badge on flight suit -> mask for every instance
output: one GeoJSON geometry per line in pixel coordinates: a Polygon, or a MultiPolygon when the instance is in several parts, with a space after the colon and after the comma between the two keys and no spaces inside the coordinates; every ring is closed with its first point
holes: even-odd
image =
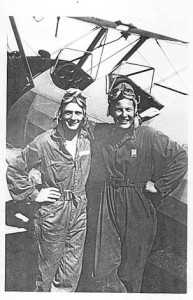
{"type": "Polygon", "coordinates": [[[137,156],[137,149],[131,149],[131,156],[132,158],[136,158],[137,156]]]}

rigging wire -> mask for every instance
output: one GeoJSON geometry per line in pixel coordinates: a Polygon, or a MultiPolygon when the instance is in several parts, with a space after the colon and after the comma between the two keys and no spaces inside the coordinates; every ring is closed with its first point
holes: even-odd
{"type": "MultiPolygon", "coordinates": [[[[138,37],[138,39],[130,43],[121,49],[120,49],[114,53],[103,60],[102,60],[100,64],[104,63],[106,61],[114,56],[120,52],[124,50],[130,46],[134,43],[138,41],[139,39],[138,37]]],[[[92,70],[93,69],[99,65],[97,64],[92,67],[92,70]]],[[[89,72],[91,69],[90,69],[85,72],[89,72]]]]}
{"type": "MultiPolygon", "coordinates": [[[[187,66],[184,67],[180,69],[171,74],[166,77],[162,78],[162,76],[156,71],[158,70],[155,70],[156,76],[157,74],[160,78],[160,79],[157,83],[159,84],[164,82],[173,77],[176,76],[176,72],[179,74],[180,73],[189,67],[187,66]]],[[[145,57],[138,51],[137,51],[138,53],[146,63],[150,66],[151,66],[147,59],[145,59],[145,57]]],[[[148,87],[143,90],[148,91],[150,87],[148,87]]],[[[156,87],[153,84],[152,88],[156,87]]]]}
{"type": "Polygon", "coordinates": [[[120,36],[120,37],[107,43],[103,44],[102,43],[103,39],[104,41],[104,36],[99,46],[97,46],[94,50],[99,48],[110,44],[116,42],[121,39],[122,39],[122,36],[120,36]]]}
{"type": "MultiPolygon", "coordinates": [[[[171,74],[157,82],[158,83],[162,83],[174,76],[176,76],[176,72],[175,72],[171,74]]],[[[178,70],[177,71],[178,74],[182,72],[183,71],[189,67],[187,66],[184,67],[178,70]]]]}
{"type": "Polygon", "coordinates": [[[53,52],[53,53],[50,54],[53,55],[59,52],[69,46],[83,38],[87,36],[99,28],[97,27],[96,27],[91,30],[89,30],[86,34],[82,35],[79,37],[68,43],[62,47],[61,47],[53,52]]]}
{"type": "Polygon", "coordinates": [[[107,37],[108,32],[106,30],[105,36],[103,38],[104,42],[100,56],[98,64],[98,66],[95,77],[95,81],[97,78],[98,74],[101,62],[104,50],[105,44],[107,37]]]}
{"type": "MultiPolygon", "coordinates": [[[[148,65],[149,66],[151,67],[151,64],[147,61],[149,60],[145,59],[145,57],[141,54],[139,50],[137,50],[137,52],[148,65]]],[[[156,76],[157,74],[160,78],[161,80],[162,78],[162,76],[156,71],[158,70],[155,70],[156,76]]]]}
{"type": "Polygon", "coordinates": [[[178,77],[181,82],[186,89],[187,91],[188,89],[181,77],[179,75],[171,61],[168,56],[167,56],[165,52],[158,41],[157,39],[156,42],[160,48],[166,58],[173,69],[175,73],[178,77]]]}
{"type": "MultiPolygon", "coordinates": [[[[171,74],[164,78],[163,78],[159,81],[156,83],[158,84],[162,83],[175,76],[176,76],[176,72],[175,72],[171,74]]],[[[179,73],[180,73],[186,69],[187,68],[189,67],[186,66],[182,68],[177,71],[179,73]]],[[[146,91],[150,88],[148,87],[144,89],[146,91]]],[[[156,84],[153,84],[152,88],[156,87],[154,85],[156,84]]]]}

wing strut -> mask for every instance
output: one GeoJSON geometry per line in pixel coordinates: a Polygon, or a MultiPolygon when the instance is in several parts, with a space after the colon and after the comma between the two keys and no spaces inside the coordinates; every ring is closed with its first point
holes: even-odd
{"type": "Polygon", "coordinates": [[[142,45],[148,38],[146,37],[140,37],[139,41],[131,48],[133,49],[130,49],[128,53],[115,65],[114,69],[118,67],[123,61],[127,61],[142,45]]]}
{"type": "Polygon", "coordinates": [[[26,57],[23,47],[18,30],[13,16],[11,16],[9,17],[10,21],[15,37],[19,50],[19,51],[21,55],[22,60],[26,74],[26,76],[28,80],[28,87],[33,88],[34,86],[32,74],[26,57]]]}
{"type": "Polygon", "coordinates": [[[80,67],[82,67],[82,66],[85,62],[90,54],[89,52],[91,52],[95,49],[94,48],[105,33],[108,30],[105,28],[101,28],[97,35],[92,42],[86,51],[87,51],[82,57],[78,63],[77,65],[80,67]]]}

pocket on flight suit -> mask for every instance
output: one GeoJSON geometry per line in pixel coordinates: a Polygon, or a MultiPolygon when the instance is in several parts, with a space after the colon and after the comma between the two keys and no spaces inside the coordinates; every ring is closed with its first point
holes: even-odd
{"type": "Polygon", "coordinates": [[[66,214],[68,214],[69,213],[64,211],[66,211],[66,206],[68,205],[68,201],[58,200],[56,201],[46,206],[47,205],[44,205],[41,207],[36,215],[38,224],[45,230],[49,231],[50,230],[54,230],[58,231],[62,229],[66,226],[65,224],[66,214]]]}
{"type": "Polygon", "coordinates": [[[64,164],[64,162],[59,160],[57,161],[51,161],[46,165],[45,169],[46,177],[50,178],[51,179],[55,182],[59,182],[63,181],[63,182],[67,181],[68,182],[69,175],[71,171],[72,167],[71,163],[70,165],[64,164]]]}
{"type": "Polygon", "coordinates": [[[36,239],[40,242],[41,242],[45,243],[51,247],[53,243],[63,243],[66,233],[68,227],[68,223],[67,218],[60,218],[61,214],[62,213],[55,213],[57,214],[50,213],[46,213],[48,214],[44,214],[42,218],[41,217],[34,220],[34,234],[36,239]]]}

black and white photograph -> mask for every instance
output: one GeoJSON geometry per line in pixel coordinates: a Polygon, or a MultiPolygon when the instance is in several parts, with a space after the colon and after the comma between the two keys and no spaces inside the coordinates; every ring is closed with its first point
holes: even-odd
{"type": "Polygon", "coordinates": [[[1,176],[3,185],[2,220],[4,246],[1,266],[3,297],[12,292],[60,292],[89,295],[107,296],[124,293],[150,295],[188,297],[192,282],[190,271],[191,257],[189,250],[192,240],[189,236],[190,222],[188,205],[190,197],[190,159],[191,83],[190,66],[191,26],[189,1],[125,1],[72,1],[72,7],[65,1],[49,2],[49,14],[43,4],[35,11],[29,8],[37,3],[32,3],[22,11],[23,1],[18,1],[17,11],[4,6],[4,23],[3,32],[5,44],[1,51],[4,61],[1,73],[3,79],[2,100],[4,109],[1,115],[3,126],[2,154],[3,168],[1,176]]]}

